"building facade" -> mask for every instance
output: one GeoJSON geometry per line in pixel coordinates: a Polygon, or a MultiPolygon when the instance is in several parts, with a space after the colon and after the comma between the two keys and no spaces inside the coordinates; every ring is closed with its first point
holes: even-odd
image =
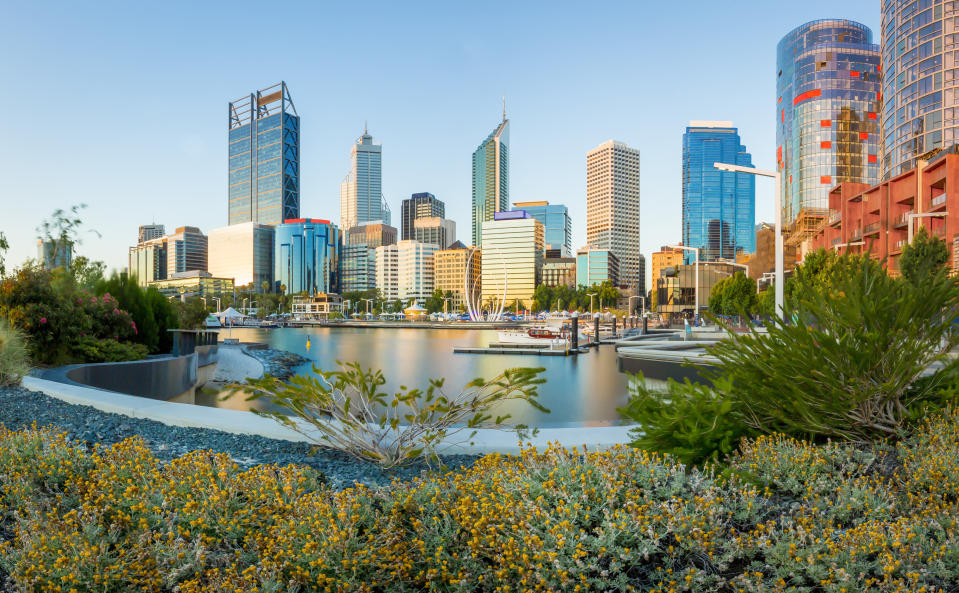
{"type": "Polygon", "coordinates": [[[534,289],[540,283],[544,254],[544,232],[542,223],[523,211],[496,212],[493,219],[482,225],[483,261],[481,273],[483,307],[489,309],[494,302],[501,302],[505,294],[506,306],[511,308],[517,300],[524,307],[531,307],[534,289]]]}
{"type": "MultiPolygon", "coordinates": [[[[735,260],[739,253],[752,253],[755,249],[755,177],[751,174],[721,171],[713,167],[716,162],[752,167],[751,156],[741,142],[737,129],[729,122],[692,121],[683,136],[682,172],[683,244],[699,249],[699,261],[735,260]]],[[[686,262],[690,263],[696,258],[692,252],[686,252],[686,262]]]]}
{"type": "Polygon", "coordinates": [[[390,224],[390,213],[383,197],[382,188],[382,144],[373,144],[373,138],[365,129],[363,134],[354,144],[351,151],[351,167],[340,187],[340,203],[341,209],[340,226],[346,230],[363,223],[379,221],[390,224]]]}
{"type": "Polygon", "coordinates": [[[576,267],[576,282],[578,286],[584,286],[588,288],[609,281],[616,286],[620,285],[619,278],[620,273],[618,257],[608,249],[601,249],[588,246],[577,250],[576,267]]]}
{"type": "Polygon", "coordinates": [[[389,245],[397,243],[397,229],[387,224],[380,222],[371,222],[367,223],[362,223],[351,228],[347,232],[346,243],[350,245],[358,245],[363,244],[371,248],[375,248],[384,245],[389,245]]]}
{"type": "Polygon", "coordinates": [[[872,43],[872,32],[862,24],[843,19],[829,19],[810,22],[798,27],[782,38],[777,47],[777,95],[776,118],[778,166],[782,174],[783,224],[793,233],[803,235],[821,221],[828,204],[828,193],[833,186],[841,182],[876,183],[879,178],[879,128],[880,58],[878,46],[872,43]]]}
{"type": "Polygon", "coordinates": [[[61,267],[66,268],[70,267],[72,260],[72,245],[68,242],[59,242],[52,240],[38,239],[37,246],[37,260],[45,269],[53,269],[61,267]]]}
{"type": "Polygon", "coordinates": [[[414,221],[420,218],[430,218],[434,217],[445,218],[445,204],[431,193],[425,192],[411,194],[410,198],[403,200],[401,206],[401,240],[414,239],[413,233],[414,221]]]}
{"type": "Polygon", "coordinates": [[[472,239],[474,247],[482,247],[482,227],[484,223],[493,220],[495,213],[509,210],[509,122],[504,111],[503,120],[478,147],[472,156],[472,239]]]}
{"type": "Polygon", "coordinates": [[[660,250],[651,254],[651,286],[655,287],[657,279],[660,278],[664,269],[681,265],[683,261],[684,251],[667,246],[662,246],[660,250]]]}
{"type": "Polygon", "coordinates": [[[166,243],[167,278],[172,278],[174,274],[192,271],[208,271],[208,238],[196,227],[185,226],[177,228],[175,232],[160,239],[166,243]]]}
{"type": "Polygon", "coordinates": [[[210,300],[233,295],[234,287],[233,279],[216,277],[206,271],[192,270],[194,271],[179,272],[165,279],[152,282],[147,285],[155,288],[166,297],[177,297],[183,300],[195,297],[204,298],[210,300]]]}
{"type": "Polygon", "coordinates": [[[396,244],[379,246],[375,250],[375,287],[380,293],[380,297],[388,301],[394,301],[399,298],[398,267],[398,252],[396,244]]]}
{"type": "Polygon", "coordinates": [[[165,227],[161,224],[152,224],[148,225],[141,225],[138,229],[138,238],[137,243],[142,243],[162,237],[165,233],[165,227]]]}
{"type": "Polygon", "coordinates": [[[572,287],[576,287],[576,265],[577,261],[575,257],[545,257],[542,271],[541,284],[553,287],[563,286],[572,287]]]}
{"type": "MultiPolygon", "coordinates": [[[[761,223],[757,225],[756,236],[756,250],[754,254],[739,262],[748,265],[748,277],[761,280],[764,273],[771,273],[775,271],[775,225],[767,223],[761,223]]],[[[799,246],[791,244],[784,244],[783,248],[784,258],[784,271],[791,271],[795,266],[799,252],[799,246]]]]}
{"type": "Polygon", "coordinates": [[[286,294],[305,294],[310,295],[332,293],[340,293],[340,277],[339,270],[341,242],[338,228],[328,220],[310,219],[291,219],[275,227],[275,238],[274,291],[286,294]]]}
{"type": "MultiPolygon", "coordinates": [[[[696,265],[681,265],[669,274],[660,277],[654,281],[653,289],[655,293],[656,311],[676,317],[683,315],[692,315],[697,301],[696,265]]],[[[698,275],[698,300],[700,313],[708,308],[709,297],[712,289],[718,282],[743,271],[741,268],[722,262],[700,263],[698,275]]]]}
{"type": "Polygon", "coordinates": [[[464,246],[460,241],[447,249],[439,250],[434,253],[434,287],[446,294],[451,292],[452,298],[449,303],[449,311],[457,311],[466,310],[467,294],[471,295],[472,302],[477,302],[480,298],[482,291],[481,279],[482,261],[482,252],[478,249],[464,246]]]}
{"type": "Polygon", "coordinates": [[[434,290],[434,253],[440,249],[434,244],[427,244],[410,240],[400,241],[396,244],[397,254],[397,282],[398,298],[408,305],[412,304],[425,305],[426,299],[430,297],[434,290]]]}
{"type": "Polygon", "coordinates": [[[561,204],[550,205],[547,201],[536,201],[534,202],[517,202],[513,204],[513,210],[524,210],[544,225],[544,233],[545,249],[552,254],[556,253],[556,257],[570,257],[572,253],[572,241],[571,220],[566,206],[561,204]]]}
{"type": "Polygon", "coordinates": [[[587,154],[587,244],[602,249],[608,249],[616,255],[620,266],[620,284],[635,287],[639,284],[640,250],[640,151],[620,142],[609,140],[587,154]]]}
{"type": "Polygon", "coordinates": [[[273,226],[249,222],[211,230],[209,234],[210,254],[210,265],[209,270],[213,276],[223,278],[233,278],[236,287],[251,286],[254,291],[268,291],[274,288],[274,279],[273,274],[275,231],[273,226]]]}
{"type": "Polygon", "coordinates": [[[344,245],[341,251],[340,264],[340,282],[343,293],[352,292],[361,292],[376,288],[375,264],[376,260],[376,250],[363,244],[357,245],[344,245]]]}
{"type": "Polygon", "coordinates": [[[414,221],[413,227],[413,240],[423,243],[436,245],[440,249],[445,249],[456,242],[456,226],[455,221],[439,217],[429,217],[427,218],[419,218],[414,221]]]}
{"type": "Polygon", "coordinates": [[[882,14],[882,46],[883,86],[881,95],[882,151],[882,181],[886,181],[917,167],[917,162],[930,157],[929,152],[959,143],[959,110],[955,106],[959,100],[959,56],[955,55],[959,47],[959,6],[954,2],[925,1],[911,2],[883,0],[881,4],[882,14]]]}
{"type": "Polygon", "coordinates": [[[275,225],[289,218],[298,218],[300,210],[299,185],[300,122],[285,82],[253,93],[229,104],[228,224],[256,223],[275,225]]]}
{"type": "Polygon", "coordinates": [[[145,287],[150,283],[167,278],[167,246],[161,237],[141,242],[129,249],[128,258],[128,273],[130,277],[135,279],[140,287],[145,287]]]}

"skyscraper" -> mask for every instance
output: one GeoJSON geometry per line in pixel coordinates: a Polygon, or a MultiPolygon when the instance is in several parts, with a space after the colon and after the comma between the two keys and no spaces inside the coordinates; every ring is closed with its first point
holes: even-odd
{"type": "Polygon", "coordinates": [[[273,284],[275,227],[256,223],[244,223],[210,230],[209,235],[209,271],[217,278],[233,278],[237,287],[248,286],[257,291],[269,291],[273,284]]]}
{"type": "Polygon", "coordinates": [[[640,252],[640,151],[620,142],[610,140],[587,153],[587,245],[610,250],[618,259],[620,284],[633,288],[639,284],[640,252]]]}
{"type": "Polygon", "coordinates": [[[412,194],[410,198],[402,200],[401,211],[401,240],[413,239],[413,229],[414,221],[419,218],[425,218],[436,217],[445,218],[445,205],[442,201],[437,199],[433,194],[426,192],[412,194]]]}
{"type": "Polygon", "coordinates": [[[165,233],[165,227],[161,224],[151,224],[149,225],[140,225],[138,231],[138,243],[141,243],[162,237],[165,233]]]}
{"type": "Polygon", "coordinates": [[[532,201],[530,202],[517,202],[513,204],[513,210],[523,210],[538,220],[544,225],[545,249],[556,253],[555,257],[571,257],[571,220],[568,213],[568,209],[565,205],[559,204],[550,205],[547,201],[532,201]]]}
{"type": "Polygon", "coordinates": [[[299,193],[299,120],[285,81],[271,87],[253,93],[229,104],[228,225],[250,222],[272,225],[280,224],[285,219],[299,217],[300,204],[299,193]]]}
{"type": "Polygon", "coordinates": [[[955,2],[896,2],[885,0],[881,2],[883,35],[882,44],[883,88],[880,97],[883,146],[881,177],[883,181],[915,168],[920,157],[934,150],[959,143],[959,109],[953,107],[959,99],[959,80],[955,68],[959,67],[959,34],[959,23],[955,23],[959,8],[955,2]]]}
{"type": "Polygon", "coordinates": [[[349,229],[361,223],[380,221],[390,225],[390,211],[383,198],[382,187],[382,145],[373,143],[373,138],[365,128],[364,133],[353,146],[351,152],[351,169],[340,185],[341,228],[349,229]]]}
{"type": "MultiPolygon", "coordinates": [[[[683,224],[683,245],[698,248],[700,261],[734,260],[739,253],[752,253],[755,249],[755,177],[751,174],[720,171],[713,166],[717,162],[752,167],[752,160],[731,122],[692,121],[683,136],[682,186],[683,224]]],[[[694,256],[690,251],[686,257],[693,262],[694,256]]]]}
{"type": "Polygon", "coordinates": [[[543,224],[524,211],[496,212],[493,220],[483,225],[483,241],[481,277],[481,292],[484,308],[494,302],[501,302],[505,295],[506,306],[511,307],[519,300],[521,307],[531,307],[534,290],[540,284],[544,255],[544,233],[543,224]]]}
{"type": "Polygon", "coordinates": [[[473,245],[480,248],[482,240],[482,223],[493,220],[495,213],[509,210],[509,121],[506,117],[504,104],[503,120],[481,144],[472,155],[472,213],[473,245]]]}
{"type": "Polygon", "coordinates": [[[285,294],[294,294],[305,293],[312,295],[323,293],[338,293],[340,289],[339,284],[340,237],[338,228],[328,220],[308,219],[290,219],[275,228],[275,242],[274,246],[275,260],[274,271],[276,292],[285,289],[285,294]]]}
{"type": "Polygon", "coordinates": [[[439,249],[446,249],[456,241],[456,226],[455,221],[439,217],[431,217],[427,218],[419,218],[414,221],[413,240],[423,243],[437,245],[439,249]]]}
{"type": "MultiPolygon", "coordinates": [[[[803,213],[821,219],[828,208],[828,191],[840,182],[877,183],[879,178],[879,151],[878,100],[880,89],[880,62],[878,46],[872,44],[872,33],[866,26],[848,20],[832,19],[809,22],[795,29],[782,38],[777,47],[777,162],[782,173],[783,223],[788,229],[803,213]]],[[[810,227],[799,219],[799,228],[810,227]]]]}

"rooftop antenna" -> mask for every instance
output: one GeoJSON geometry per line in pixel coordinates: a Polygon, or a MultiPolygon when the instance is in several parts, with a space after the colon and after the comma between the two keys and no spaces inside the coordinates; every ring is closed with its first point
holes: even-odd
{"type": "Polygon", "coordinates": [[[364,136],[368,135],[368,122],[366,119],[364,122],[364,136]]]}
{"type": "Polygon", "coordinates": [[[506,119],[506,101],[505,94],[504,92],[502,101],[503,101],[503,120],[505,123],[506,119]]]}

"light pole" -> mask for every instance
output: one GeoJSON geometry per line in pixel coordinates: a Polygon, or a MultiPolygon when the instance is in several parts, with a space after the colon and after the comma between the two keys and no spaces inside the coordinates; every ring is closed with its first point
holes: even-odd
{"type": "Polygon", "coordinates": [[[213,297],[213,301],[214,299],[217,303],[217,312],[222,311],[221,304],[221,298],[219,297],[213,297]]]}
{"type": "Polygon", "coordinates": [[[782,201],[781,174],[777,171],[771,171],[716,162],[713,166],[722,171],[737,172],[773,178],[775,186],[775,201],[774,205],[775,211],[775,310],[781,319],[784,315],[783,307],[784,301],[784,253],[782,221],[782,201]]]}
{"type": "Polygon", "coordinates": [[[720,259],[717,263],[722,263],[727,265],[741,268],[745,270],[745,275],[748,279],[749,275],[749,269],[748,265],[734,262],[728,260],[720,259]]]}
{"type": "Polygon", "coordinates": [[[929,213],[911,213],[907,214],[907,219],[908,239],[907,244],[911,244],[914,236],[914,227],[913,222],[915,218],[938,217],[944,217],[948,215],[948,212],[931,212],[929,213]]]}
{"type": "Polygon", "coordinates": [[[761,293],[760,292],[760,286],[762,281],[767,279],[768,278],[774,278],[775,274],[774,272],[764,272],[761,278],[757,280],[757,294],[761,293]]]}
{"type": "Polygon", "coordinates": [[[444,316],[447,315],[448,302],[450,299],[450,297],[443,297],[444,305],[444,316]]]}
{"type": "Polygon", "coordinates": [[[367,315],[371,314],[370,313],[370,308],[371,304],[373,301],[373,299],[361,299],[367,302],[367,315]]]}
{"type": "Polygon", "coordinates": [[[598,293],[589,293],[588,295],[590,298],[590,312],[592,315],[593,311],[593,299],[596,295],[598,293]]]}
{"type": "Polygon", "coordinates": [[[698,320],[699,310],[699,248],[680,245],[670,245],[669,248],[689,251],[693,251],[695,255],[695,271],[694,284],[695,282],[694,291],[695,302],[694,317],[694,323],[698,320]]]}

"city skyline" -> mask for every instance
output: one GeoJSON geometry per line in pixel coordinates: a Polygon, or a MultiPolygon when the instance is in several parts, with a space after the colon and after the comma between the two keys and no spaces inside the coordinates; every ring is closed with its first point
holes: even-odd
{"type": "MultiPolygon", "coordinates": [[[[214,13],[200,9],[194,22],[169,27],[194,40],[170,52],[160,52],[163,25],[174,18],[175,7],[142,16],[156,21],[149,27],[116,27],[128,14],[104,19],[96,8],[82,13],[66,5],[56,15],[43,7],[17,6],[3,25],[3,44],[13,58],[0,67],[6,79],[27,79],[36,92],[26,107],[5,93],[0,101],[22,115],[2,123],[1,196],[23,206],[0,224],[13,245],[7,257],[15,265],[34,255],[37,225],[55,209],[86,201],[85,222],[104,233],[103,238],[87,236],[77,252],[121,269],[125,265],[130,229],[155,221],[171,228],[196,225],[205,232],[223,225],[225,149],[222,139],[222,107],[241,90],[262,87],[282,78],[292,88],[303,123],[301,158],[301,216],[336,218],[344,147],[356,137],[356,130],[367,118],[391,156],[384,161],[384,194],[395,213],[402,198],[427,187],[447,203],[449,217],[464,227],[470,223],[468,156],[498,116],[505,91],[511,120],[510,201],[546,200],[570,206],[574,248],[585,243],[584,153],[611,136],[644,151],[641,251],[648,255],[660,245],[677,241],[680,233],[680,130],[693,116],[735,120],[759,167],[774,167],[775,135],[768,114],[775,99],[775,47],[780,37],[804,22],[831,16],[853,19],[879,31],[879,7],[870,2],[851,3],[838,15],[822,1],[798,7],[780,7],[762,17],[761,33],[722,44],[725,67],[686,78],[673,67],[629,60],[628,76],[617,75],[608,90],[598,92],[592,82],[621,69],[623,62],[599,66],[586,54],[597,33],[565,47],[540,33],[525,40],[510,38],[501,49],[489,49],[479,41],[488,23],[477,13],[477,21],[455,35],[443,33],[429,52],[408,48],[383,58],[380,48],[391,45],[398,24],[417,21],[385,5],[369,27],[379,41],[340,65],[341,51],[326,59],[318,81],[316,54],[343,41],[341,34],[322,42],[310,36],[309,59],[257,58],[246,64],[229,64],[225,48],[212,49],[231,27],[213,27],[214,13]],[[375,65],[375,76],[363,71],[376,93],[323,92],[326,81],[360,65],[375,65]],[[87,80],[124,72],[124,84],[113,88],[109,105],[100,105],[87,80]],[[82,119],[55,109],[57,93],[76,88],[76,107],[86,113],[82,119]],[[189,114],[163,94],[165,87],[191,86],[189,114]],[[641,91],[649,77],[668,80],[670,92],[651,99],[641,91]],[[39,176],[33,163],[38,145],[57,166],[39,176]],[[79,43],[74,29],[95,32],[96,44],[79,43]],[[439,92],[424,83],[435,77],[451,77],[439,92]],[[121,152],[115,150],[120,121],[126,141],[121,152]],[[104,184],[108,165],[112,182],[104,184]]],[[[661,9],[622,6],[625,18],[600,36],[607,37],[621,28],[631,33],[616,46],[638,56],[661,43],[663,36],[645,23],[661,9]]],[[[692,40],[702,21],[739,23],[743,21],[703,2],[693,7],[705,18],[689,23],[692,40]]],[[[504,32],[512,36],[542,14],[521,6],[510,11],[504,32]]],[[[771,186],[757,183],[757,221],[772,219],[771,186]]],[[[558,10],[543,23],[557,29],[574,26],[570,11],[558,10]]],[[[676,51],[680,62],[718,43],[713,38],[676,51]]]]}

